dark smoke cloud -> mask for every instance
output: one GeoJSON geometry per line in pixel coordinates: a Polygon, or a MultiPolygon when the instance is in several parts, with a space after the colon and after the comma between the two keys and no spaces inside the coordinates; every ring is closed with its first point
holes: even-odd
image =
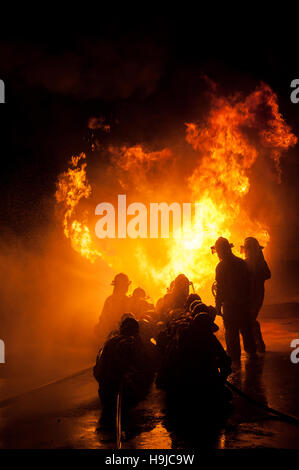
{"type": "Polygon", "coordinates": [[[146,96],[152,93],[156,88],[162,73],[165,56],[165,49],[152,40],[138,39],[132,37],[113,40],[104,40],[92,39],[92,41],[82,40],[62,49],[57,49],[53,46],[11,41],[0,44],[1,74],[9,74],[13,79],[20,78],[25,84],[35,87],[39,87],[51,93],[57,93],[70,96],[80,100],[99,98],[104,100],[125,99],[136,93],[146,96]]]}

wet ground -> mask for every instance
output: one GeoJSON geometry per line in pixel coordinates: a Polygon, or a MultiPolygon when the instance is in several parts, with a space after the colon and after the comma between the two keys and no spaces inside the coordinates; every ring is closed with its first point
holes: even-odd
{"type": "MultiPolygon", "coordinates": [[[[115,442],[112,435],[98,431],[100,410],[97,394],[97,385],[93,378],[91,368],[81,373],[26,393],[9,402],[3,400],[4,396],[0,397],[0,448],[115,448],[115,442]]],[[[290,359],[290,343],[292,339],[299,338],[299,327],[298,316],[285,312],[282,320],[280,315],[278,328],[278,319],[273,314],[264,317],[262,325],[265,340],[268,347],[265,355],[254,361],[249,361],[246,357],[242,357],[241,368],[235,370],[230,379],[232,383],[259,402],[286,413],[299,417],[299,378],[299,364],[293,364],[290,359]]],[[[201,447],[204,426],[199,417],[195,419],[192,413],[186,419],[183,427],[177,422],[175,412],[170,420],[166,413],[164,394],[154,386],[146,400],[133,411],[129,419],[130,424],[123,435],[123,448],[158,449],[201,447]]],[[[234,394],[233,404],[234,408],[228,420],[210,440],[206,438],[205,445],[218,448],[254,448],[259,447],[282,448],[299,448],[299,427],[281,420],[252,404],[242,397],[234,394]]]]}

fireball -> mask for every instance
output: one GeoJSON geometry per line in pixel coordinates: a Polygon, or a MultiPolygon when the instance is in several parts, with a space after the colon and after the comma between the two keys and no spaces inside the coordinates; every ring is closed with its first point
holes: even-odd
{"type": "MultiPolygon", "coordinates": [[[[142,285],[154,296],[161,295],[174,277],[180,273],[186,274],[200,292],[209,293],[218,259],[211,254],[210,248],[219,236],[227,237],[235,246],[235,253],[239,254],[238,249],[246,236],[255,236],[264,247],[268,245],[270,238],[269,227],[248,213],[245,202],[249,192],[253,166],[259,158],[266,158],[273,163],[280,179],[280,159],[285,151],[297,143],[297,139],[279,112],[277,97],[268,85],[262,84],[245,98],[240,94],[228,97],[213,97],[210,111],[203,122],[189,122],[185,124],[185,136],[186,154],[175,154],[171,148],[152,151],[137,143],[131,147],[109,145],[110,163],[106,176],[111,179],[111,187],[115,186],[116,196],[119,191],[142,203],[161,201],[171,203],[178,200],[182,203],[190,202],[199,208],[197,214],[192,214],[192,224],[179,234],[173,234],[167,239],[97,240],[80,203],[84,199],[92,200],[93,196],[86,172],[87,166],[85,153],[72,158],[70,168],[58,178],[56,200],[63,209],[63,224],[65,236],[70,239],[73,249],[92,262],[101,257],[114,269],[126,272],[136,285],[142,285]]],[[[94,201],[95,208],[99,201],[94,201]]]]}

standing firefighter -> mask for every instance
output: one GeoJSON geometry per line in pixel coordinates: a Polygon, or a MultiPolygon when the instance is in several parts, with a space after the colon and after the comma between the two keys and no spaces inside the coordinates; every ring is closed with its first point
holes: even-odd
{"type": "Polygon", "coordinates": [[[251,290],[249,270],[244,260],[234,255],[231,250],[232,246],[226,238],[220,237],[212,248],[212,252],[216,251],[220,261],[216,268],[216,280],[217,284],[216,303],[216,310],[219,315],[223,307],[223,317],[225,329],[225,336],[227,348],[227,352],[233,361],[239,362],[241,354],[240,343],[240,332],[242,334],[244,347],[245,351],[253,358],[256,352],[256,346],[253,333],[250,311],[250,294],[251,290]]]}
{"type": "Polygon", "coordinates": [[[245,261],[249,270],[251,278],[251,316],[253,324],[253,330],[258,352],[265,353],[265,344],[262,335],[259,322],[256,320],[263,303],[265,290],[264,288],[264,284],[266,280],[270,279],[271,273],[263,255],[263,247],[259,244],[258,240],[252,237],[246,237],[243,248],[245,253],[245,261]]]}
{"type": "Polygon", "coordinates": [[[98,325],[96,327],[96,331],[101,344],[105,341],[107,337],[113,330],[117,330],[119,327],[119,323],[124,312],[129,311],[129,299],[127,295],[128,290],[131,282],[126,274],[122,273],[118,273],[115,277],[111,284],[113,287],[113,292],[105,301],[99,321],[98,325]]]}

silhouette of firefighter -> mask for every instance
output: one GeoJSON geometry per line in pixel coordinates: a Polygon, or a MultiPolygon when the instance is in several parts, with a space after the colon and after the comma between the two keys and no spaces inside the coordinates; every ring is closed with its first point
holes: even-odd
{"type": "Polygon", "coordinates": [[[167,293],[162,297],[157,300],[155,308],[157,314],[160,319],[163,318],[164,312],[165,311],[166,313],[169,309],[168,310],[168,305],[171,300],[171,294],[173,290],[174,286],[174,281],[173,279],[167,289],[167,293]]]}
{"type": "Polygon", "coordinates": [[[226,380],[231,372],[231,360],[214,334],[218,328],[213,321],[209,313],[201,310],[207,307],[197,299],[191,305],[190,310],[178,319],[172,321],[173,325],[171,337],[164,354],[164,361],[156,379],[157,386],[165,390],[166,394],[166,411],[164,425],[168,431],[178,437],[179,442],[185,441],[192,446],[200,446],[205,447],[213,445],[217,440],[220,431],[223,427],[232,409],[232,394],[226,386],[226,380]]]}
{"type": "Polygon", "coordinates": [[[129,287],[131,283],[127,275],[123,273],[119,273],[114,278],[111,284],[113,287],[113,292],[105,301],[96,329],[97,338],[100,343],[103,344],[109,334],[114,330],[118,330],[120,321],[123,314],[129,310],[129,298],[127,295],[129,287]]]}
{"type": "Polygon", "coordinates": [[[241,354],[240,341],[240,332],[243,338],[243,344],[245,350],[251,358],[255,357],[256,349],[256,345],[253,332],[250,307],[251,293],[251,285],[250,274],[246,262],[232,253],[232,246],[226,238],[219,237],[212,248],[212,252],[216,251],[220,261],[216,268],[216,281],[217,285],[216,300],[216,309],[218,314],[221,314],[221,307],[223,310],[223,318],[225,330],[225,336],[227,348],[227,352],[233,361],[239,362],[241,354]]]}
{"type": "Polygon", "coordinates": [[[158,373],[157,382],[158,387],[165,389],[170,400],[179,400],[179,407],[184,399],[190,402],[194,396],[197,403],[205,403],[204,407],[220,408],[232,398],[230,391],[225,386],[225,382],[231,371],[231,360],[214,334],[218,329],[209,312],[205,311],[209,308],[200,301],[194,301],[191,311],[172,321],[169,331],[169,340],[164,348],[162,365],[158,373]]]}
{"type": "Polygon", "coordinates": [[[263,251],[263,247],[259,244],[258,240],[252,237],[247,237],[244,242],[244,246],[242,247],[245,253],[245,261],[249,270],[251,278],[251,315],[254,335],[258,352],[265,353],[265,343],[264,343],[261,331],[260,324],[257,319],[260,310],[263,304],[265,289],[264,285],[266,280],[271,279],[271,273],[267,263],[264,258],[263,251]]]}
{"type": "MultiPolygon", "coordinates": [[[[198,294],[194,293],[191,294],[190,293],[185,304],[186,312],[188,312],[190,316],[194,316],[194,315],[198,308],[200,308],[200,312],[203,312],[208,313],[213,323],[215,319],[217,314],[216,308],[210,305],[209,306],[203,303],[201,298],[198,294]]],[[[218,327],[214,322],[213,324],[213,328],[216,328],[215,331],[218,331],[218,327]]]]}
{"type": "Polygon", "coordinates": [[[189,292],[190,285],[192,284],[187,277],[183,274],[179,274],[171,284],[167,294],[163,298],[158,300],[156,308],[162,321],[167,321],[169,315],[179,316],[180,314],[185,312],[185,305],[189,292]]]}
{"type": "Polygon", "coordinates": [[[141,320],[145,318],[151,319],[155,314],[154,310],[154,306],[152,302],[149,302],[149,298],[146,294],[145,290],[141,287],[137,287],[133,292],[129,302],[129,311],[132,312],[137,320],[141,320]]]}
{"type": "Polygon", "coordinates": [[[122,396],[123,410],[125,412],[145,396],[153,379],[153,371],[149,364],[149,359],[147,355],[146,350],[139,334],[139,325],[136,319],[133,318],[131,314],[124,314],[120,327],[119,332],[115,334],[105,342],[104,347],[100,349],[94,369],[94,375],[99,384],[99,395],[102,405],[101,425],[106,428],[114,429],[115,423],[117,396],[120,392],[122,396]]]}

